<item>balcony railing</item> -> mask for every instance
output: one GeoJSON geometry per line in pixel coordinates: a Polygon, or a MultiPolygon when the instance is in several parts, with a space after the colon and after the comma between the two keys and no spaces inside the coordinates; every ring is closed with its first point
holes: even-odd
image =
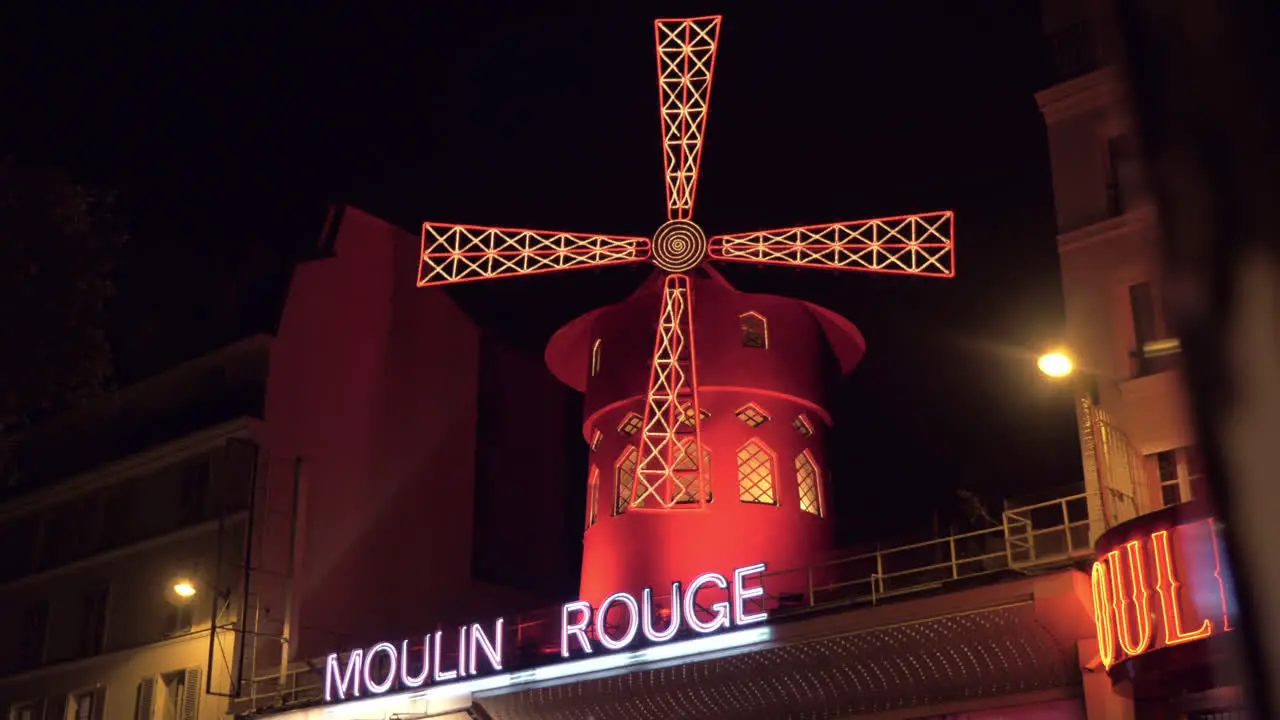
{"type": "MultiPolygon", "coordinates": [[[[1089,542],[1088,497],[1082,493],[1045,502],[1004,510],[1001,525],[924,542],[855,555],[805,567],[767,572],[762,579],[766,592],[762,605],[777,617],[799,616],[825,609],[871,606],[904,596],[941,590],[952,584],[978,578],[993,578],[1002,573],[1034,573],[1065,567],[1094,554],[1089,542]],[[806,587],[805,593],[769,594],[768,588],[784,577],[788,587],[806,587]]],[[[313,705],[322,699],[324,660],[294,662],[287,671],[249,679],[241,683],[241,697],[233,701],[235,713],[313,705]]],[[[517,671],[558,662],[560,608],[555,606],[518,616],[510,629],[516,653],[507,669],[517,671]]]]}

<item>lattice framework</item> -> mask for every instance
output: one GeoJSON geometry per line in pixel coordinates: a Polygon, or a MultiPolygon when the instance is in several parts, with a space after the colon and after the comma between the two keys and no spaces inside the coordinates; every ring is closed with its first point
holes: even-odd
{"type": "Polygon", "coordinates": [[[431,223],[424,223],[418,283],[420,287],[507,276],[525,275],[572,269],[631,263],[646,258],[650,247],[648,238],[431,223]]]}
{"type": "Polygon", "coordinates": [[[655,31],[668,213],[668,219],[689,219],[692,215],[712,81],[721,16],[675,20],[659,20],[655,22],[655,31]]]}
{"type": "Polygon", "coordinates": [[[632,507],[645,507],[650,500],[658,507],[670,507],[675,504],[673,488],[697,487],[701,504],[703,478],[695,455],[692,462],[683,462],[682,434],[690,434],[695,447],[701,447],[700,421],[687,423],[686,406],[694,418],[700,417],[692,329],[693,310],[690,294],[690,278],[682,274],[671,274],[665,280],[640,442],[640,458],[632,503],[632,507]]]}

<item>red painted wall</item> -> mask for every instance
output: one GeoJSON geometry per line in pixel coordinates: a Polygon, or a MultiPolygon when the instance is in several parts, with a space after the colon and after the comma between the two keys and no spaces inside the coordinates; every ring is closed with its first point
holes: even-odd
{"type": "MultiPolygon", "coordinates": [[[[637,445],[639,436],[620,433],[619,427],[630,412],[642,416],[661,297],[660,275],[655,277],[626,301],[580,318],[559,332],[548,347],[548,362],[563,381],[586,391],[583,436],[590,445],[598,428],[602,438],[590,457],[592,470],[599,472],[600,489],[595,500],[596,523],[585,529],[581,597],[595,604],[614,591],[640,592],[644,587],[667,588],[672,581],[688,582],[705,571],[732,572],[733,568],[764,562],[773,570],[798,568],[823,559],[831,548],[830,483],[824,446],[830,419],[824,405],[829,389],[861,355],[861,338],[855,328],[806,303],[788,298],[737,292],[718,277],[693,280],[693,318],[701,409],[711,413],[701,424],[703,445],[709,450],[713,500],[702,509],[629,510],[615,516],[616,466],[628,447],[637,445]],[[753,438],[773,452],[775,505],[740,502],[737,451],[753,438]],[[795,458],[807,450],[820,471],[822,517],[800,510],[795,458]],[[769,344],[767,350],[742,346],[740,316],[751,311],[767,319],[769,344]],[[771,418],[754,429],[735,416],[735,411],[751,401],[771,418]],[[587,375],[594,340],[601,339],[600,368],[594,378],[587,375]],[[805,437],[791,424],[803,412],[815,431],[805,437]]],[[[765,580],[769,593],[805,592],[809,584],[806,575],[798,573],[765,580]]]]}
{"type": "Polygon", "coordinates": [[[423,622],[453,617],[472,604],[470,576],[478,353],[478,331],[443,292],[415,287],[418,238],[349,207],[338,231],[334,257],[303,263],[296,269],[272,352],[266,404],[267,450],[273,457],[302,458],[301,522],[296,539],[297,554],[294,657],[307,657],[377,638],[423,631],[423,622]]]}

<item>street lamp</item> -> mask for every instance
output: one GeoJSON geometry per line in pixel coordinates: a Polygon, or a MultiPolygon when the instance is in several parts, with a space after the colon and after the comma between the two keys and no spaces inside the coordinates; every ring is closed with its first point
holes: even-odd
{"type": "Polygon", "coordinates": [[[195,586],[190,580],[184,579],[178,579],[173,585],[173,591],[179,598],[186,599],[193,597],[197,591],[195,586]]]}
{"type": "Polygon", "coordinates": [[[1041,355],[1037,362],[1037,366],[1042,373],[1051,378],[1062,378],[1072,374],[1074,370],[1074,365],[1069,356],[1061,351],[1052,351],[1041,355]]]}

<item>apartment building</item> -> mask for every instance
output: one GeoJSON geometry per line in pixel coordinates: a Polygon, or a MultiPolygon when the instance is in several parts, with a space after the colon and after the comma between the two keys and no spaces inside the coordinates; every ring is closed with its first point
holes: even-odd
{"type": "Polygon", "coordinates": [[[0,509],[0,708],[10,720],[212,720],[231,711],[230,700],[273,686],[295,662],[386,634],[417,630],[423,608],[440,619],[558,601],[555,586],[536,585],[555,573],[497,578],[484,571],[486,560],[500,554],[519,567],[537,567],[537,557],[573,557],[567,539],[537,529],[567,521],[554,482],[569,483],[559,417],[568,415],[565,394],[540,361],[483,333],[444,292],[416,288],[418,237],[352,208],[332,208],[313,254],[295,266],[274,332],[249,337],[35,428],[17,440],[0,509]],[[549,421],[532,426],[515,412],[499,413],[478,427],[478,409],[497,391],[520,404],[538,406],[549,421]],[[449,553],[421,554],[411,568],[401,548],[449,546],[449,553]],[[548,492],[530,493],[531,463],[546,477],[548,492]],[[397,604],[370,589],[396,587],[397,604]],[[514,545],[507,540],[514,531],[527,539],[514,545]]]}
{"type": "Polygon", "coordinates": [[[266,367],[266,338],[250,338],[111,395],[20,437],[0,513],[0,702],[11,720],[217,717],[226,701],[206,692],[209,687],[226,686],[227,677],[210,677],[209,655],[220,631],[239,616],[239,582],[250,498],[257,469],[262,393],[266,367]]]}

